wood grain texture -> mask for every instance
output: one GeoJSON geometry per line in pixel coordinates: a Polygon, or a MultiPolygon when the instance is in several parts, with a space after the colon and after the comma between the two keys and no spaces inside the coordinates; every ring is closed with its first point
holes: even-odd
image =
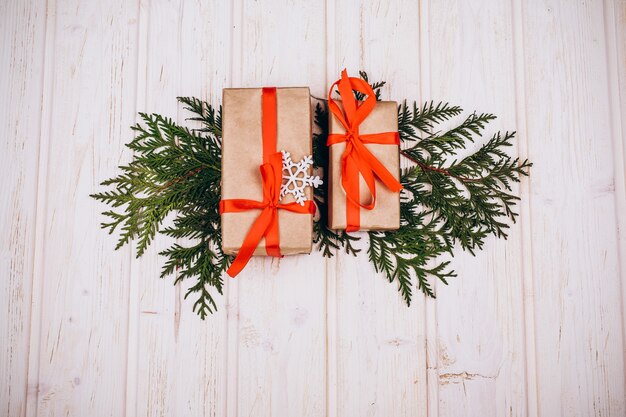
{"type": "Polygon", "coordinates": [[[0,5],[0,168],[0,312],[0,415],[12,416],[430,416],[624,416],[625,412],[626,285],[623,270],[626,258],[626,1],[488,0],[310,2],[279,0],[205,2],[181,0],[43,1],[4,1],[0,5]],[[130,248],[114,252],[115,238],[99,230],[101,206],[87,196],[132,156],[125,147],[138,111],[156,112],[190,125],[175,96],[193,95],[218,103],[222,87],[309,86],[313,95],[321,98],[345,66],[352,75],[364,68],[374,80],[387,80],[383,99],[440,100],[499,115],[487,133],[500,129],[518,130],[519,138],[510,153],[533,160],[532,176],[519,185],[521,217],[506,241],[490,239],[476,258],[460,252],[452,261],[459,275],[447,286],[436,284],[437,300],[424,299],[416,290],[412,307],[405,307],[394,285],[377,275],[365,259],[341,254],[329,260],[315,254],[274,259],[255,258],[236,280],[228,279],[217,313],[202,322],[191,310],[194,299],[183,299],[188,284],[157,279],[163,259],[157,253],[173,242],[161,236],[139,261],[130,248]]]}
{"type": "Polygon", "coordinates": [[[3,382],[0,386],[0,415],[20,416],[24,414],[26,405],[29,342],[30,334],[33,264],[35,245],[36,204],[41,126],[41,104],[44,58],[45,26],[45,1],[33,2],[9,1],[0,3],[0,129],[3,133],[0,140],[0,164],[2,171],[0,210],[0,291],[0,373],[3,382]]]}
{"type": "MultiPolygon", "coordinates": [[[[493,415],[526,416],[526,393],[524,345],[523,272],[521,237],[521,228],[528,219],[524,218],[510,229],[511,238],[507,241],[490,238],[485,245],[486,251],[475,256],[460,250],[451,263],[459,275],[446,286],[437,284],[436,340],[438,392],[438,416],[464,416],[493,415]]],[[[427,58],[429,63],[430,99],[437,101],[444,99],[471,111],[494,113],[501,117],[488,125],[485,136],[489,137],[497,131],[516,130],[516,104],[512,97],[515,87],[513,16],[510,2],[475,1],[470,3],[452,0],[431,2],[428,18],[430,29],[430,53],[427,58]]],[[[514,155],[518,152],[516,147],[510,151],[514,155]]]]}
{"type": "Polygon", "coordinates": [[[136,5],[128,2],[88,3],[71,2],[49,2],[47,6],[46,62],[44,80],[42,141],[40,161],[47,161],[41,168],[38,194],[37,249],[35,256],[35,284],[38,292],[31,336],[29,383],[33,388],[27,415],[119,415],[124,412],[127,328],[129,250],[110,253],[115,239],[99,231],[100,206],[88,197],[100,181],[116,172],[115,166],[129,156],[123,149],[123,137],[134,117],[134,56],[136,36],[136,5]]]}
{"type": "MultiPolygon", "coordinates": [[[[626,351],[626,321],[624,316],[626,307],[626,283],[623,271],[626,264],[626,217],[626,83],[626,0],[617,0],[612,2],[605,2],[605,12],[607,64],[611,113],[611,126],[613,142],[613,154],[615,165],[616,215],[617,213],[621,285],[622,346],[626,351]]],[[[626,386],[626,371],[623,375],[626,386]]]]}
{"type": "Polygon", "coordinates": [[[536,322],[537,382],[540,415],[560,415],[579,416],[624,414],[624,357],[617,228],[615,179],[610,118],[609,83],[607,76],[607,58],[603,4],[551,1],[534,7],[523,7],[528,136],[528,153],[534,164],[531,180],[531,219],[536,322]]]}

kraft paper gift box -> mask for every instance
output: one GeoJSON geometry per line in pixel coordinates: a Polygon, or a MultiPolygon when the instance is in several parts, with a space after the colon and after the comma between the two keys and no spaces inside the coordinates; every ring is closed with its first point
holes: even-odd
{"type": "MultiPolygon", "coordinates": [[[[222,199],[240,199],[263,200],[262,178],[258,167],[263,163],[262,106],[262,88],[229,88],[223,90],[222,153],[222,199]]],[[[277,133],[276,138],[276,152],[283,150],[290,153],[294,162],[312,154],[311,109],[309,88],[276,88],[277,133]]],[[[286,254],[310,253],[312,246],[312,215],[278,210],[280,252],[286,254]]],[[[225,254],[236,254],[240,248],[251,227],[259,215],[260,209],[233,213],[225,213],[221,214],[222,234],[222,246],[225,254]]],[[[262,239],[253,255],[266,255],[265,239],[262,239]]],[[[312,187],[306,187],[305,192],[307,199],[313,199],[312,187]]],[[[295,201],[291,195],[286,195],[280,203],[287,203],[295,201]]]]}
{"type": "MultiPolygon", "coordinates": [[[[389,190],[376,178],[376,206],[371,210],[360,208],[360,230],[391,230],[398,229],[400,225],[400,193],[389,190]]],[[[342,186],[342,155],[346,147],[346,142],[331,145],[329,149],[329,228],[334,229],[346,229],[346,194],[342,186]]],[[[378,101],[372,111],[359,126],[359,133],[363,135],[398,131],[398,122],[397,103],[392,101],[378,101]]],[[[384,144],[365,144],[375,157],[399,180],[399,146],[384,144]]],[[[329,116],[329,133],[340,134],[346,133],[344,127],[331,112],[329,116]]],[[[371,195],[362,177],[360,177],[360,186],[359,190],[362,204],[366,203],[370,200],[371,195]]],[[[340,100],[335,101],[343,110],[340,100]]]]}

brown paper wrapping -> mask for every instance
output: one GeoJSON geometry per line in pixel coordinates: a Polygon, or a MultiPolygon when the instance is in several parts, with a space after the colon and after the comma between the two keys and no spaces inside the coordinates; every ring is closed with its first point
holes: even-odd
{"type": "MultiPolygon", "coordinates": [[[[360,224],[361,230],[391,230],[398,229],[400,225],[400,204],[399,193],[390,191],[380,181],[376,180],[376,189],[377,197],[375,206],[372,210],[360,209],[360,224]]],[[[329,153],[329,228],[334,229],[346,229],[346,195],[341,183],[341,158],[346,146],[345,142],[330,146],[329,153]]],[[[397,114],[397,103],[390,101],[377,102],[374,109],[360,125],[358,130],[362,134],[370,134],[386,132],[394,132],[398,131],[397,114]]],[[[392,145],[365,144],[372,154],[399,180],[399,145],[392,145]]],[[[331,112],[329,118],[329,133],[343,134],[346,130],[331,112]]],[[[367,202],[372,197],[362,177],[360,183],[360,195],[362,204],[367,202]]],[[[341,108],[341,101],[336,102],[341,108]]]]}
{"type": "MultiPolygon", "coordinates": [[[[222,157],[222,199],[240,199],[263,200],[262,181],[259,168],[263,161],[262,116],[262,88],[232,88],[223,90],[222,157]]],[[[284,150],[290,152],[294,162],[311,153],[311,115],[310,94],[308,88],[277,88],[277,151],[284,150]]],[[[282,254],[310,253],[312,242],[312,215],[288,212],[278,209],[280,248],[282,254]]],[[[225,254],[236,254],[253,224],[259,215],[260,209],[234,213],[225,213],[221,215],[222,234],[222,246],[225,254]]],[[[266,255],[264,238],[255,250],[254,255],[266,255]]],[[[312,190],[308,186],[305,192],[307,198],[312,199],[312,190]]],[[[290,194],[280,201],[286,203],[294,201],[290,194]]]]}

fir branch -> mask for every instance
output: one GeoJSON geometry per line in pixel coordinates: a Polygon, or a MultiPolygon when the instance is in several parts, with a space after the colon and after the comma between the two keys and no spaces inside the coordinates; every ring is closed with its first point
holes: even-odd
{"type": "Polygon", "coordinates": [[[429,277],[434,276],[446,284],[448,278],[456,276],[454,272],[447,269],[449,262],[441,262],[433,267],[427,267],[431,262],[436,260],[442,254],[451,252],[453,242],[445,235],[445,231],[438,227],[438,220],[432,218],[432,213],[425,212],[417,213],[412,211],[409,218],[401,219],[401,228],[395,231],[369,232],[370,243],[368,251],[369,258],[377,272],[382,272],[390,282],[397,281],[402,295],[406,303],[410,305],[412,298],[412,277],[416,275],[418,289],[432,297],[436,296],[428,280],[429,277]]]}
{"type": "MultiPolygon", "coordinates": [[[[474,137],[480,137],[487,124],[497,117],[489,113],[481,113],[483,114],[472,113],[460,124],[442,133],[434,133],[424,138],[405,136],[401,136],[405,143],[411,145],[403,150],[403,152],[414,159],[419,159],[430,158],[435,165],[440,165],[444,163],[446,158],[453,155],[458,151],[466,148],[468,144],[474,142],[474,137]]],[[[459,112],[463,110],[458,108],[459,112]]]]}
{"type": "Polygon", "coordinates": [[[134,153],[134,158],[128,165],[120,167],[122,173],[117,177],[104,181],[101,186],[113,188],[91,196],[109,205],[114,209],[102,213],[111,220],[101,225],[111,233],[119,229],[120,236],[116,250],[136,239],[137,257],[141,257],[158,232],[176,239],[186,238],[194,241],[186,248],[178,242],[160,253],[166,259],[161,276],[177,274],[176,283],[186,279],[196,279],[195,285],[190,286],[185,297],[195,293],[198,297],[193,309],[203,318],[216,310],[215,300],[206,287],[214,287],[221,295],[223,288],[222,274],[233,259],[222,252],[219,209],[221,169],[221,111],[197,99],[182,97],[178,99],[193,115],[190,119],[201,122],[201,129],[189,130],[160,115],[140,113],[142,122],[132,127],[136,137],[127,145],[134,153]],[[163,222],[170,213],[175,213],[173,225],[163,228],[163,222]]]}
{"type": "Polygon", "coordinates": [[[412,108],[408,106],[406,100],[398,107],[398,129],[401,140],[406,141],[419,140],[432,135],[434,126],[438,123],[444,122],[462,113],[462,109],[458,106],[451,106],[447,103],[439,103],[435,105],[433,101],[424,104],[421,108],[417,106],[417,102],[413,102],[412,108]]]}
{"type": "MultiPolygon", "coordinates": [[[[487,236],[491,234],[506,238],[507,218],[515,222],[517,213],[513,210],[518,197],[512,194],[510,184],[519,180],[520,176],[527,175],[531,164],[526,160],[511,159],[503,150],[510,145],[515,133],[497,134],[476,152],[460,161],[446,166],[446,161],[481,136],[487,124],[496,117],[489,113],[472,113],[457,125],[443,132],[437,131],[438,125],[462,114],[462,108],[445,103],[425,103],[421,108],[414,102],[411,107],[404,102],[398,108],[398,126],[401,142],[405,145],[400,154],[417,164],[414,168],[403,170],[401,181],[404,188],[401,195],[401,228],[396,231],[369,231],[368,256],[376,271],[381,273],[391,282],[397,281],[400,293],[408,305],[412,300],[413,276],[417,281],[417,287],[428,296],[436,296],[428,279],[433,278],[445,283],[457,274],[449,268],[451,262],[440,260],[443,254],[452,254],[456,243],[473,254],[482,247],[487,236]]],[[[323,126],[327,125],[327,110],[317,106],[316,117],[323,126]]],[[[378,99],[384,82],[372,84],[378,99]]],[[[328,132],[323,129],[315,141],[324,143],[328,132]]],[[[323,236],[332,232],[324,229],[323,222],[318,228],[323,236]]],[[[327,166],[327,160],[319,155],[320,166],[327,166]]],[[[355,91],[356,98],[362,100],[363,96],[355,91]]],[[[361,73],[362,78],[368,82],[367,74],[361,73]]],[[[338,245],[329,247],[337,250],[338,245]]]]}
{"type": "Polygon", "coordinates": [[[177,97],[178,101],[186,106],[183,108],[191,112],[196,116],[186,119],[188,120],[197,121],[202,123],[202,127],[198,130],[204,133],[208,133],[212,135],[215,142],[221,145],[222,127],[222,110],[221,106],[216,110],[213,106],[209,105],[205,102],[194,97],[177,97]]]}
{"type": "Polygon", "coordinates": [[[511,159],[501,148],[510,146],[514,133],[497,133],[475,153],[452,165],[446,169],[430,169],[427,161],[420,161],[418,166],[410,171],[406,177],[405,186],[413,190],[417,204],[437,211],[441,218],[444,230],[460,243],[461,247],[473,254],[483,246],[485,238],[490,234],[506,239],[508,226],[506,218],[514,222],[517,216],[514,207],[519,198],[512,193],[511,182],[518,182],[521,176],[527,175],[531,164],[526,160],[511,159]]]}

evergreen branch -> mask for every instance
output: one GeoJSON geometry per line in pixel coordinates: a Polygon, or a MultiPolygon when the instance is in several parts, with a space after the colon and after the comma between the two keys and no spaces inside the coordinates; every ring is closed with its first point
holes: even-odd
{"type": "Polygon", "coordinates": [[[221,169],[221,109],[216,111],[211,105],[194,98],[179,98],[180,102],[195,115],[189,119],[199,121],[202,127],[191,131],[160,115],[140,113],[142,122],[132,127],[136,137],[127,145],[134,153],[134,158],[128,165],[120,167],[122,174],[103,182],[101,186],[113,188],[91,196],[117,209],[102,213],[111,220],[101,225],[111,233],[118,230],[120,235],[116,250],[136,239],[137,257],[142,256],[158,232],[177,239],[182,238],[195,240],[188,248],[176,243],[160,253],[166,259],[161,276],[177,274],[175,283],[191,278],[196,280],[185,295],[198,294],[194,309],[202,318],[216,310],[215,302],[207,287],[214,287],[221,295],[223,287],[222,275],[233,258],[222,253],[219,209],[221,169]],[[176,213],[172,226],[162,227],[164,221],[172,213],[176,213]]]}
{"type": "MultiPolygon", "coordinates": [[[[428,279],[434,278],[446,284],[449,278],[457,276],[449,268],[450,262],[438,260],[445,253],[451,254],[456,243],[473,254],[482,247],[488,234],[506,238],[506,218],[515,221],[514,205],[519,198],[512,194],[510,184],[519,180],[520,176],[527,175],[531,164],[526,160],[511,159],[503,149],[511,145],[514,133],[497,134],[476,152],[460,161],[445,168],[445,161],[481,136],[486,125],[496,117],[489,113],[472,113],[459,124],[441,133],[436,131],[438,125],[460,115],[462,111],[461,107],[431,101],[420,108],[414,102],[411,108],[405,102],[398,107],[398,124],[401,141],[409,146],[400,153],[418,166],[403,171],[401,182],[404,187],[401,197],[401,228],[396,231],[369,231],[368,256],[376,271],[381,273],[391,282],[397,281],[400,292],[407,304],[411,302],[413,276],[417,281],[417,287],[428,296],[436,296],[428,279]]],[[[346,244],[344,239],[338,244],[329,233],[347,233],[328,231],[320,220],[318,238],[322,244],[318,246],[326,255],[346,244]]],[[[316,119],[322,127],[327,125],[327,110],[318,105],[316,109],[316,119]]],[[[325,142],[328,132],[322,128],[316,142],[325,142]]],[[[318,165],[327,166],[327,160],[319,149],[318,165]]],[[[374,83],[373,87],[380,99],[379,90],[385,83],[374,83]]],[[[367,81],[367,74],[361,72],[361,77],[367,81]]],[[[363,96],[355,92],[357,99],[362,100],[363,96]]]]}
{"type": "Polygon", "coordinates": [[[202,128],[198,129],[200,132],[209,133],[217,140],[221,143],[222,131],[222,110],[221,105],[217,110],[209,104],[194,97],[177,97],[178,101],[186,105],[187,106],[183,108],[197,115],[188,119],[189,120],[202,122],[202,128]]]}
{"type": "Polygon", "coordinates": [[[474,142],[474,136],[480,136],[485,127],[491,120],[495,119],[494,115],[487,113],[478,114],[473,112],[460,124],[443,133],[434,133],[427,137],[420,140],[415,141],[418,137],[411,138],[405,134],[405,141],[409,142],[413,140],[412,145],[403,151],[414,159],[431,158],[435,164],[440,164],[445,161],[445,157],[453,155],[458,151],[466,148],[467,144],[474,142]]]}
{"type": "Polygon", "coordinates": [[[436,212],[442,223],[442,229],[465,249],[474,255],[476,249],[482,248],[486,237],[491,234],[500,237],[507,238],[508,223],[504,222],[507,218],[514,222],[517,215],[513,208],[519,198],[511,193],[511,182],[518,182],[520,177],[527,175],[531,164],[526,160],[511,159],[501,148],[510,146],[514,133],[503,134],[497,133],[475,153],[446,168],[433,167],[428,160],[416,160],[418,166],[407,171],[403,185],[412,191],[418,205],[436,212]]]}
{"type": "Polygon", "coordinates": [[[436,260],[440,255],[451,252],[452,243],[437,226],[437,220],[427,220],[428,214],[415,214],[419,219],[404,219],[401,223],[401,228],[395,231],[369,232],[370,243],[368,251],[369,258],[377,272],[382,272],[390,282],[397,281],[401,293],[406,303],[410,305],[412,297],[412,276],[416,276],[418,289],[432,297],[436,296],[428,280],[432,275],[447,284],[447,279],[456,276],[454,272],[447,269],[449,262],[442,262],[432,268],[428,268],[429,263],[436,260]]]}
{"type": "Polygon", "coordinates": [[[428,138],[432,135],[435,124],[447,121],[451,118],[460,115],[463,110],[458,106],[451,106],[447,103],[439,103],[435,105],[433,101],[424,104],[421,108],[417,106],[417,102],[413,102],[412,108],[408,107],[406,100],[398,107],[398,129],[401,141],[406,142],[423,139],[424,133],[428,138]]]}

